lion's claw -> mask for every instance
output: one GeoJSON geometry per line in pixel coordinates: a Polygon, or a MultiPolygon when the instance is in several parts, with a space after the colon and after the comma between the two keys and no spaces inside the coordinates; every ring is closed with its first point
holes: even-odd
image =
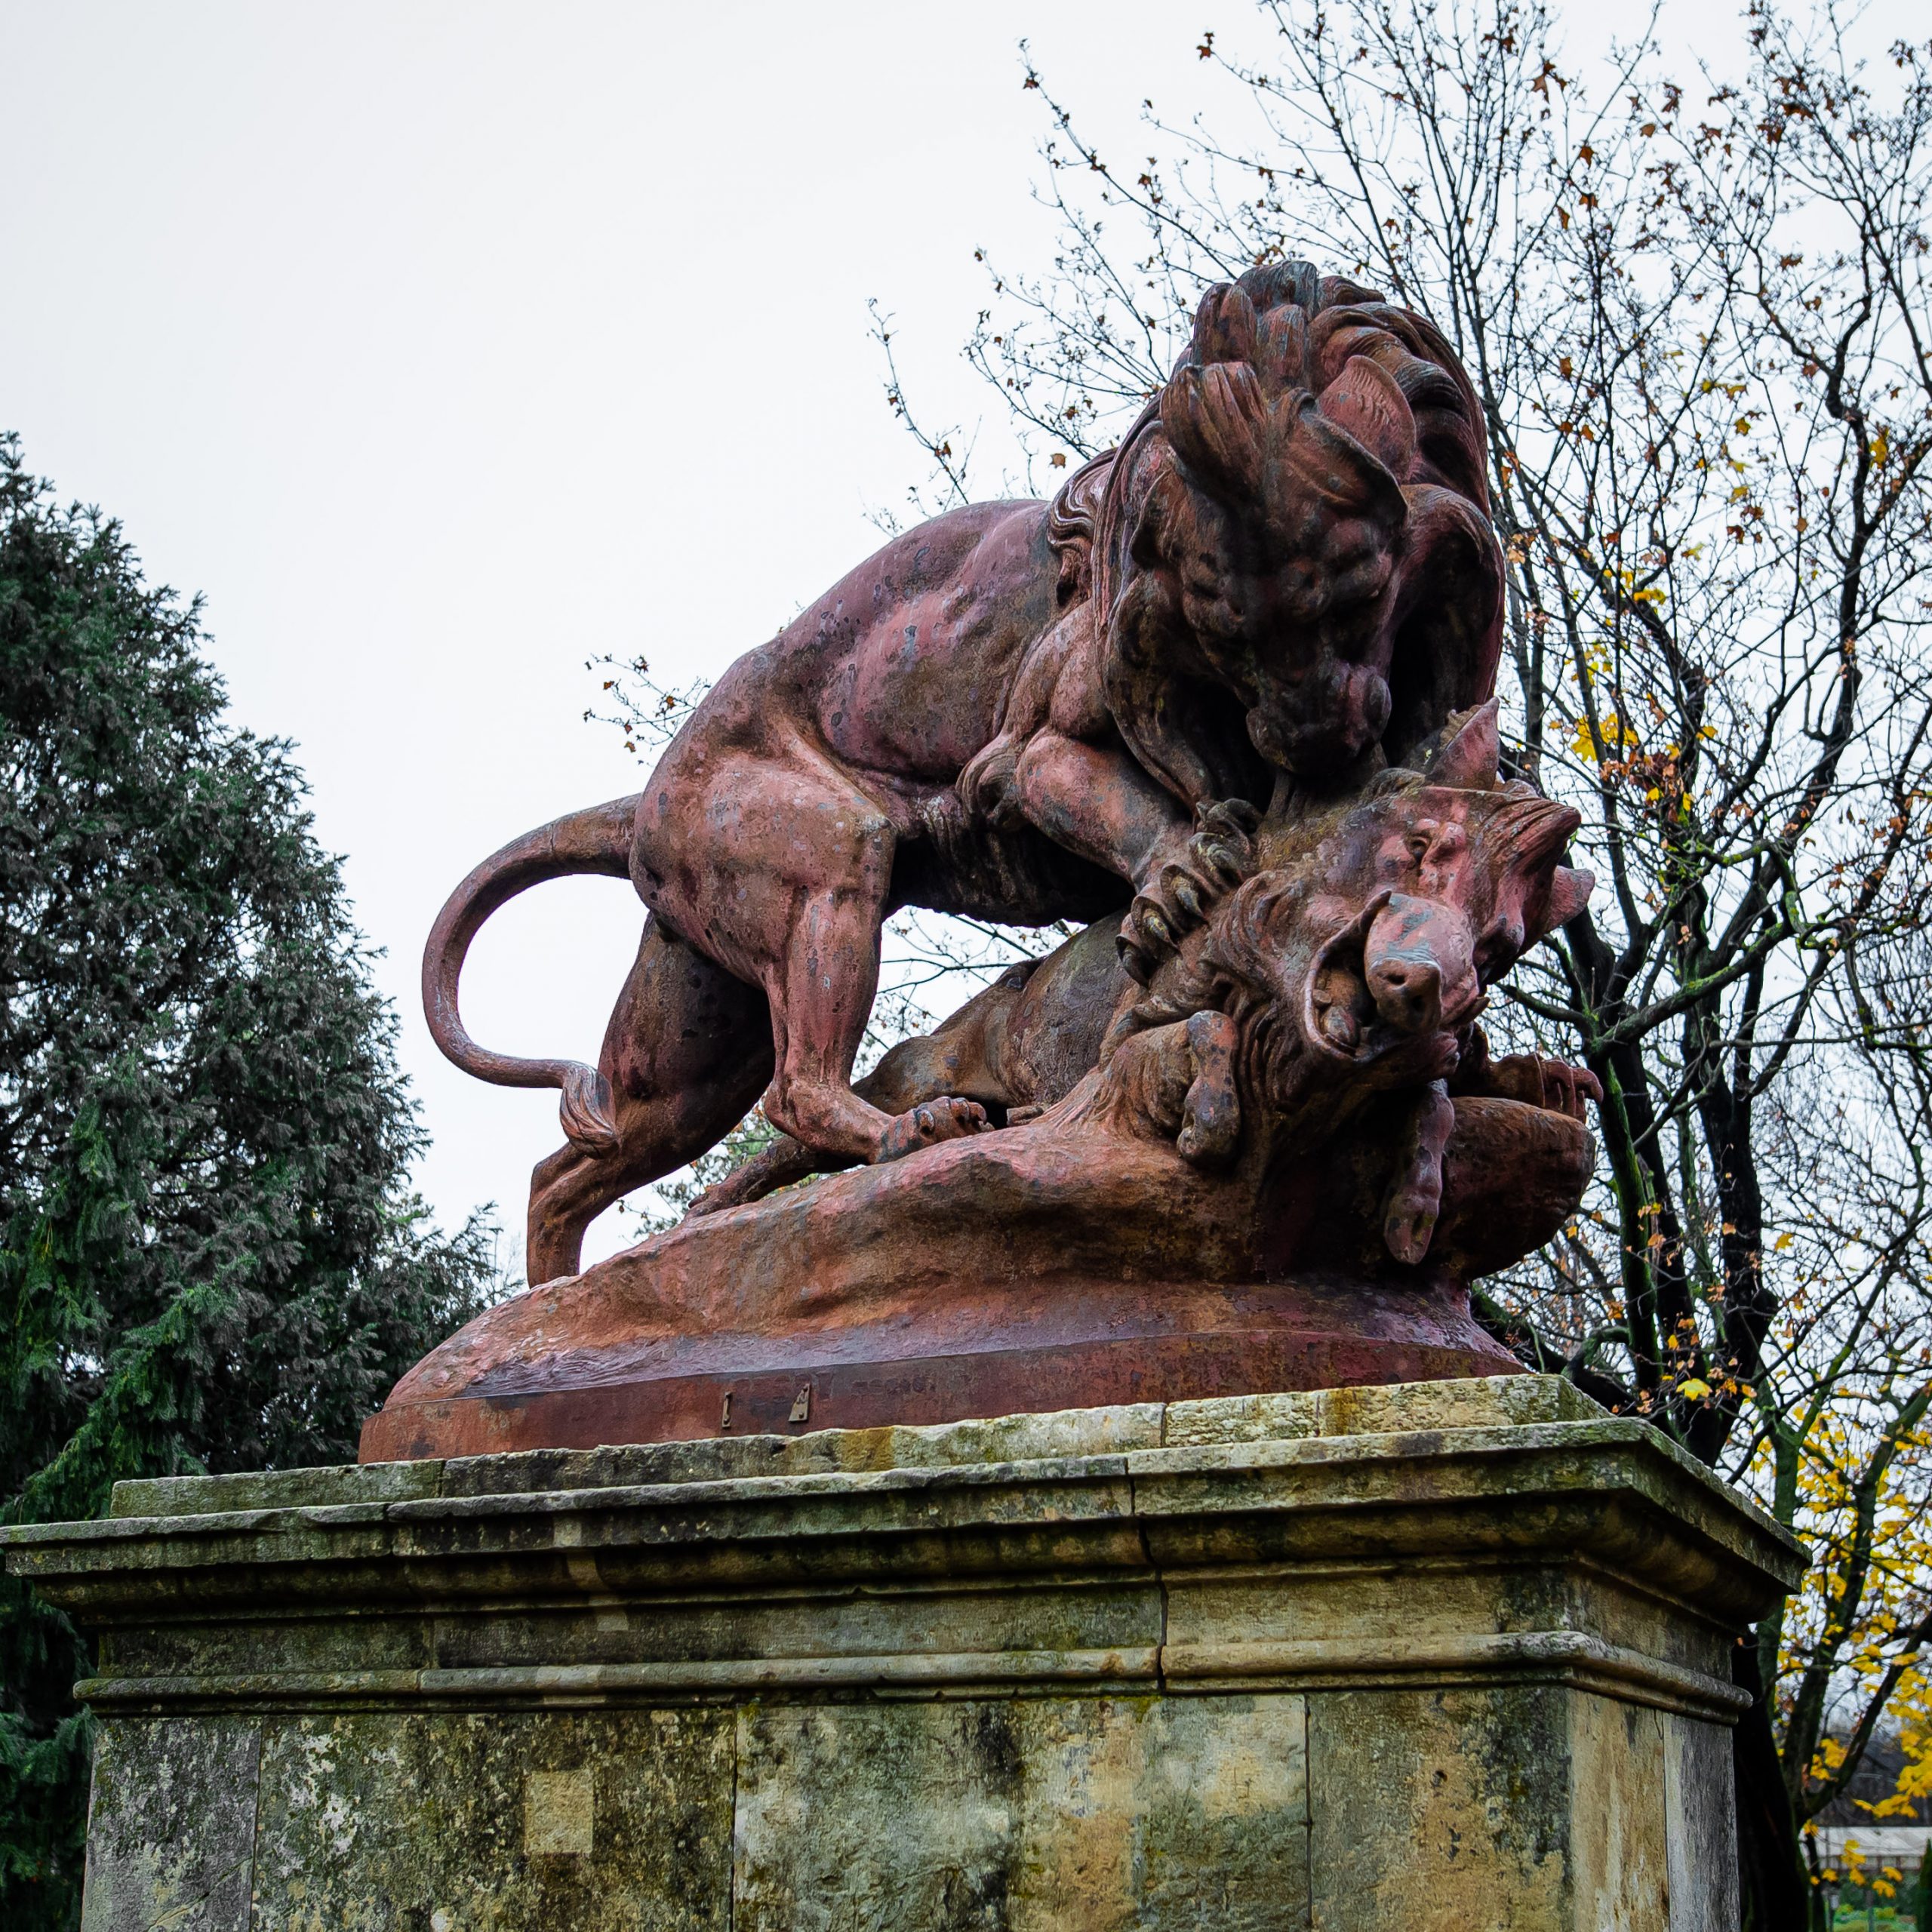
{"type": "Polygon", "coordinates": [[[1261,814],[1248,801],[1237,798],[1197,806],[1195,815],[1197,828],[1201,832],[1226,835],[1244,844],[1261,823],[1261,814]]]}
{"type": "Polygon", "coordinates": [[[909,1112],[894,1117],[882,1137],[877,1158],[881,1162],[894,1160],[940,1142],[967,1137],[986,1130],[990,1124],[983,1106],[969,1100],[949,1095],[924,1103],[909,1112]]]}
{"type": "Polygon", "coordinates": [[[1225,888],[1238,884],[1247,873],[1242,855],[1224,841],[1198,837],[1190,844],[1190,855],[1225,888]]]}
{"type": "Polygon", "coordinates": [[[1177,948],[1175,923],[1170,921],[1157,899],[1146,893],[1136,896],[1120,930],[1116,944],[1125,971],[1139,983],[1146,984],[1162,961],[1173,955],[1177,948]]]}
{"type": "Polygon", "coordinates": [[[1206,916],[1201,884],[1181,866],[1171,864],[1163,868],[1159,881],[1163,903],[1169,913],[1169,924],[1187,930],[1203,922],[1206,916]],[[1177,912],[1180,916],[1178,921],[1172,916],[1177,912]]]}
{"type": "Polygon", "coordinates": [[[1118,944],[1123,970],[1139,984],[1146,985],[1164,961],[1178,951],[1183,935],[1207,922],[1211,907],[1250,875],[1255,860],[1250,834],[1260,824],[1260,814],[1246,801],[1234,799],[1198,807],[1195,826],[1180,860],[1160,865],[1149,888],[1137,895],[1121,929],[1118,944]]]}

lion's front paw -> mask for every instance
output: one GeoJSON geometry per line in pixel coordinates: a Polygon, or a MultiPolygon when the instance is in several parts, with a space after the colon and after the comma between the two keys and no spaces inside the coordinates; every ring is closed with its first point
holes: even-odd
{"type": "Polygon", "coordinates": [[[985,1131],[990,1124],[985,1109],[977,1103],[956,1097],[946,1097],[924,1103],[905,1113],[893,1117],[881,1138],[876,1159],[881,1162],[893,1161],[940,1142],[985,1131]]]}
{"type": "Polygon", "coordinates": [[[1197,808],[1195,827],[1177,858],[1158,866],[1148,888],[1137,895],[1121,929],[1118,944],[1124,968],[1138,983],[1146,984],[1163,961],[1174,955],[1185,934],[1204,922],[1213,905],[1245,877],[1254,861],[1251,835],[1260,817],[1246,801],[1234,800],[1197,808]]]}
{"type": "Polygon", "coordinates": [[[1146,986],[1162,963],[1175,953],[1181,937],[1195,921],[1155,894],[1137,894],[1121,926],[1116,943],[1122,968],[1138,985],[1146,986]]]}

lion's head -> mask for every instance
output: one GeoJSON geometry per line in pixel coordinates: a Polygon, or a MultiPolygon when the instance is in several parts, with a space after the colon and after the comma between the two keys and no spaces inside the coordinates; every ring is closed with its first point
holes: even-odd
{"type": "Polygon", "coordinates": [[[1093,587],[1107,634],[1103,675],[1107,706],[1124,740],[1145,767],[1189,804],[1235,795],[1266,804],[1278,772],[1319,788],[1360,771],[1373,746],[1398,757],[1491,691],[1500,641],[1503,565],[1490,520],[1481,414],[1472,387],[1447,343],[1428,321],[1367,290],[1291,262],[1211,288],[1200,305],[1189,351],[1106,471],[1078,478],[1058,506],[1063,528],[1078,521],[1082,491],[1092,509],[1093,587]]]}

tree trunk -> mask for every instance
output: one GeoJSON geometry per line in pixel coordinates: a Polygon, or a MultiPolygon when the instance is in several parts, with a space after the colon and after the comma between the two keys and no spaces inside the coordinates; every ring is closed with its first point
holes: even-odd
{"type": "Polygon", "coordinates": [[[1733,1660],[1734,1680],[1753,1697],[1752,1706],[1740,1718],[1734,1734],[1734,1760],[1737,1813],[1741,1923],[1745,1932],[1812,1932],[1813,1890],[1801,1863],[1795,1818],[1764,1693],[1755,1640],[1748,1638],[1735,1645],[1733,1660]]]}

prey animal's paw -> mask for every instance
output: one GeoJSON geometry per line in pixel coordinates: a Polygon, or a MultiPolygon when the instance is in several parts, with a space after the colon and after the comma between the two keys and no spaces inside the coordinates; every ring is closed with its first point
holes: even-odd
{"type": "Polygon", "coordinates": [[[1386,1244],[1393,1259],[1406,1266],[1417,1266],[1427,1256],[1440,1211],[1440,1190],[1411,1186],[1400,1186],[1392,1189],[1384,1205],[1383,1231],[1386,1244]]]}
{"type": "Polygon", "coordinates": [[[1184,1099],[1182,1122],[1177,1142],[1177,1151],[1192,1165],[1211,1171],[1229,1165],[1239,1150],[1242,1121],[1235,1067],[1239,1050],[1239,1033],[1232,1018],[1218,1011],[1205,1011],[1193,1014],[1186,1023],[1186,1036],[1192,1077],[1184,1099]]]}
{"type": "Polygon", "coordinates": [[[1534,1054],[1508,1055],[1489,1063],[1489,1090],[1496,1095],[1557,1112],[1581,1121],[1587,1119],[1586,1102],[1603,1102],[1603,1089],[1596,1076],[1586,1069],[1534,1054]]]}
{"type": "Polygon", "coordinates": [[[956,1097],[946,1097],[924,1103],[891,1119],[881,1139],[877,1158],[881,1162],[892,1161],[941,1142],[972,1135],[986,1130],[990,1124],[985,1108],[977,1103],[956,1097]]]}

